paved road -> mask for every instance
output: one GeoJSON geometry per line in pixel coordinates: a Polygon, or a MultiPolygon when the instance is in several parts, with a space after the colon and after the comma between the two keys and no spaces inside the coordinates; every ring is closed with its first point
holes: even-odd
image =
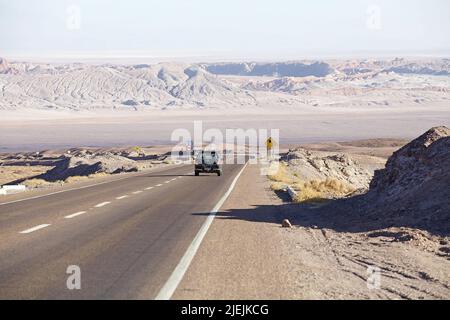
{"type": "Polygon", "coordinates": [[[133,175],[121,180],[12,203],[0,204],[0,299],[153,299],[167,280],[197,233],[210,211],[228,189],[243,165],[226,165],[222,178],[214,175],[196,177],[192,176],[192,166],[179,166],[145,174],[133,175]],[[66,284],[69,275],[65,273],[69,265],[78,265],[81,271],[81,290],[68,290],[66,284]]]}

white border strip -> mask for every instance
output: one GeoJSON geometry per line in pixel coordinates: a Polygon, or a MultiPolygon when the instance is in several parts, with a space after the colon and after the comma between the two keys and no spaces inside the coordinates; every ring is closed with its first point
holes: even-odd
{"type": "Polygon", "coordinates": [[[42,198],[50,196],[68,192],[73,191],[85,189],[94,187],[119,181],[131,178],[131,176],[127,176],[127,177],[120,178],[112,180],[84,186],[73,188],[71,188],[59,191],[49,193],[45,194],[17,200],[1,203],[0,202],[0,206],[31,200],[42,198]]]}
{"type": "MultiPolygon", "coordinates": [[[[31,200],[42,198],[58,194],[79,190],[90,188],[106,184],[108,184],[135,177],[139,177],[146,174],[153,173],[158,173],[168,171],[172,169],[177,168],[176,166],[171,166],[167,168],[162,167],[162,170],[151,170],[139,172],[138,174],[132,175],[128,175],[115,179],[115,177],[110,180],[89,185],[62,190],[41,195],[34,196],[2,203],[0,203],[0,206],[31,200]]],[[[158,167],[154,169],[159,169],[158,167]]]]}
{"type": "Polygon", "coordinates": [[[203,224],[195,237],[176,267],[169,278],[164,285],[155,298],[155,300],[170,300],[175,291],[182,280],[204,238],[216,215],[233,190],[239,178],[249,163],[247,162],[237,175],[227,191],[222,197],[212,210],[203,224]]]}

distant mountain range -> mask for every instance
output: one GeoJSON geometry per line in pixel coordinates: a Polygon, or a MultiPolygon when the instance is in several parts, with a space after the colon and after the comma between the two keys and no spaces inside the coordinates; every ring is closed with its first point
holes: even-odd
{"type": "Polygon", "coordinates": [[[395,99],[419,103],[448,98],[450,75],[450,59],[440,59],[409,61],[404,59],[382,60],[346,60],[263,63],[208,63],[194,64],[172,63],[128,65],[103,64],[95,65],[78,63],[62,64],[52,64],[21,62],[8,62],[0,57],[0,109],[21,109],[25,108],[58,110],[129,109],[133,110],[187,108],[211,108],[278,107],[286,105],[345,105],[347,100],[349,105],[388,105],[392,102],[389,96],[389,90],[395,90],[395,99]],[[412,100],[411,91],[416,95],[412,100]]]}

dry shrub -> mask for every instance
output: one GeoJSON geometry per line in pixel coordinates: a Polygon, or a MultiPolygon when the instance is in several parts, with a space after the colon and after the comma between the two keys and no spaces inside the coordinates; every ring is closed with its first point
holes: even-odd
{"type": "Polygon", "coordinates": [[[72,183],[84,181],[88,179],[88,176],[71,176],[67,178],[63,181],[66,183],[72,183]]]}
{"type": "Polygon", "coordinates": [[[67,183],[72,183],[85,181],[91,179],[101,178],[102,177],[109,176],[110,174],[103,172],[99,173],[92,174],[88,176],[72,176],[67,178],[64,182],[67,183]]]}
{"type": "Polygon", "coordinates": [[[346,184],[335,179],[330,179],[330,178],[322,181],[312,180],[305,182],[298,182],[292,186],[293,188],[298,191],[298,196],[295,200],[298,202],[315,201],[326,200],[326,199],[343,197],[353,192],[355,190],[346,184]]]}
{"type": "Polygon", "coordinates": [[[25,166],[0,166],[0,185],[11,183],[17,180],[28,179],[32,178],[48,171],[53,167],[43,166],[29,166],[23,165],[25,166]]]}
{"type": "Polygon", "coordinates": [[[98,173],[92,174],[87,177],[90,179],[100,178],[112,175],[110,174],[105,172],[102,172],[98,173]]]}
{"type": "Polygon", "coordinates": [[[279,191],[285,189],[287,185],[289,185],[295,182],[295,180],[289,172],[285,164],[281,163],[280,163],[278,167],[278,169],[276,173],[272,175],[267,175],[270,180],[275,181],[270,185],[271,190],[275,191],[279,191]]]}
{"type": "Polygon", "coordinates": [[[273,183],[272,183],[270,187],[272,191],[278,191],[282,190],[286,188],[286,183],[280,182],[275,182],[273,183]]]}
{"type": "Polygon", "coordinates": [[[282,182],[285,184],[290,184],[294,182],[294,178],[292,176],[289,172],[285,164],[281,163],[280,162],[277,173],[273,175],[268,175],[268,178],[273,181],[278,182],[282,182]]]}
{"type": "Polygon", "coordinates": [[[39,188],[48,187],[56,185],[59,185],[67,183],[71,183],[82,182],[87,180],[105,177],[110,175],[111,174],[101,172],[103,173],[98,173],[92,174],[88,176],[73,176],[69,177],[63,181],[58,181],[50,182],[43,179],[33,179],[25,180],[22,184],[28,187],[29,188],[39,188]]]}
{"type": "Polygon", "coordinates": [[[277,173],[273,175],[269,175],[268,178],[274,182],[270,186],[273,191],[279,191],[286,188],[287,185],[291,185],[293,189],[297,191],[298,195],[294,202],[316,202],[325,201],[329,199],[343,197],[353,192],[355,190],[346,184],[335,179],[328,178],[328,179],[322,181],[316,180],[303,181],[298,174],[294,174],[290,173],[288,168],[285,164],[280,163],[277,173]]]}
{"type": "Polygon", "coordinates": [[[24,185],[28,188],[38,188],[51,186],[59,182],[49,182],[45,180],[41,179],[29,179],[31,180],[27,180],[22,183],[24,185]]]}

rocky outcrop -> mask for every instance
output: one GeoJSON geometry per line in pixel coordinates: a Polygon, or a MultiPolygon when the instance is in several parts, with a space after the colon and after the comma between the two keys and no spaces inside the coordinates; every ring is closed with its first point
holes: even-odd
{"type": "Polygon", "coordinates": [[[309,64],[298,62],[287,62],[283,63],[222,63],[205,65],[206,70],[212,74],[227,75],[252,76],[266,76],[289,77],[304,77],[309,76],[324,77],[334,72],[330,65],[324,62],[314,62],[309,64]]]}
{"type": "Polygon", "coordinates": [[[376,171],[373,179],[370,185],[370,189],[375,192],[381,193],[386,197],[395,197],[412,191],[421,188],[422,184],[429,181],[445,175],[450,175],[450,129],[446,127],[436,127],[431,129],[418,138],[414,140],[397,151],[387,161],[385,169],[376,171]]]}
{"type": "Polygon", "coordinates": [[[110,154],[96,155],[89,156],[87,154],[83,156],[66,156],[56,164],[55,168],[36,178],[38,178],[52,182],[54,181],[65,180],[70,177],[79,176],[88,176],[93,174],[102,173],[115,174],[125,172],[133,172],[138,171],[138,167],[135,161],[128,159],[124,157],[110,154]]]}
{"type": "Polygon", "coordinates": [[[238,87],[231,84],[224,80],[220,79],[201,68],[195,67],[191,67],[184,70],[185,75],[189,78],[171,89],[170,94],[175,98],[185,101],[189,101],[195,103],[199,106],[203,106],[209,102],[220,101],[231,104],[236,103],[241,103],[250,104],[254,102],[252,98],[250,97],[238,87]]]}
{"type": "Polygon", "coordinates": [[[6,60],[6,59],[0,57],[0,74],[13,74],[14,72],[15,71],[11,68],[6,60]]]}
{"type": "Polygon", "coordinates": [[[265,91],[274,92],[281,92],[294,95],[299,94],[308,94],[308,92],[318,87],[320,80],[313,80],[309,79],[305,81],[298,81],[299,78],[289,77],[285,77],[281,78],[277,78],[273,80],[263,82],[259,81],[251,81],[244,85],[243,88],[249,90],[265,91]]]}
{"type": "Polygon", "coordinates": [[[389,68],[384,70],[386,72],[394,72],[400,74],[406,74],[425,75],[444,76],[448,76],[450,75],[450,71],[449,70],[441,69],[436,69],[432,67],[424,66],[414,63],[410,64],[408,64],[396,67],[389,68]]]}
{"type": "Polygon", "coordinates": [[[372,177],[372,173],[361,165],[351,155],[336,153],[323,152],[306,150],[307,149],[299,148],[291,151],[283,158],[288,164],[290,169],[301,179],[307,181],[323,181],[327,179],[332,179],[343,183],[356,190],[361,189],[367,190],[372,177]]]}
{"type": "Polygon", "coordinates": [[[376,208],[377,214],[390,218],[395,217],[402,220],[408,224],[421,225],[436,228],[446,232],[450,232],[450,129],[446,127],[435,127],[425,133],[394,153],[387,162],[385,169],[376,171],[370,186],[370,190],[365,199],[367,207],[376,208]]]}

